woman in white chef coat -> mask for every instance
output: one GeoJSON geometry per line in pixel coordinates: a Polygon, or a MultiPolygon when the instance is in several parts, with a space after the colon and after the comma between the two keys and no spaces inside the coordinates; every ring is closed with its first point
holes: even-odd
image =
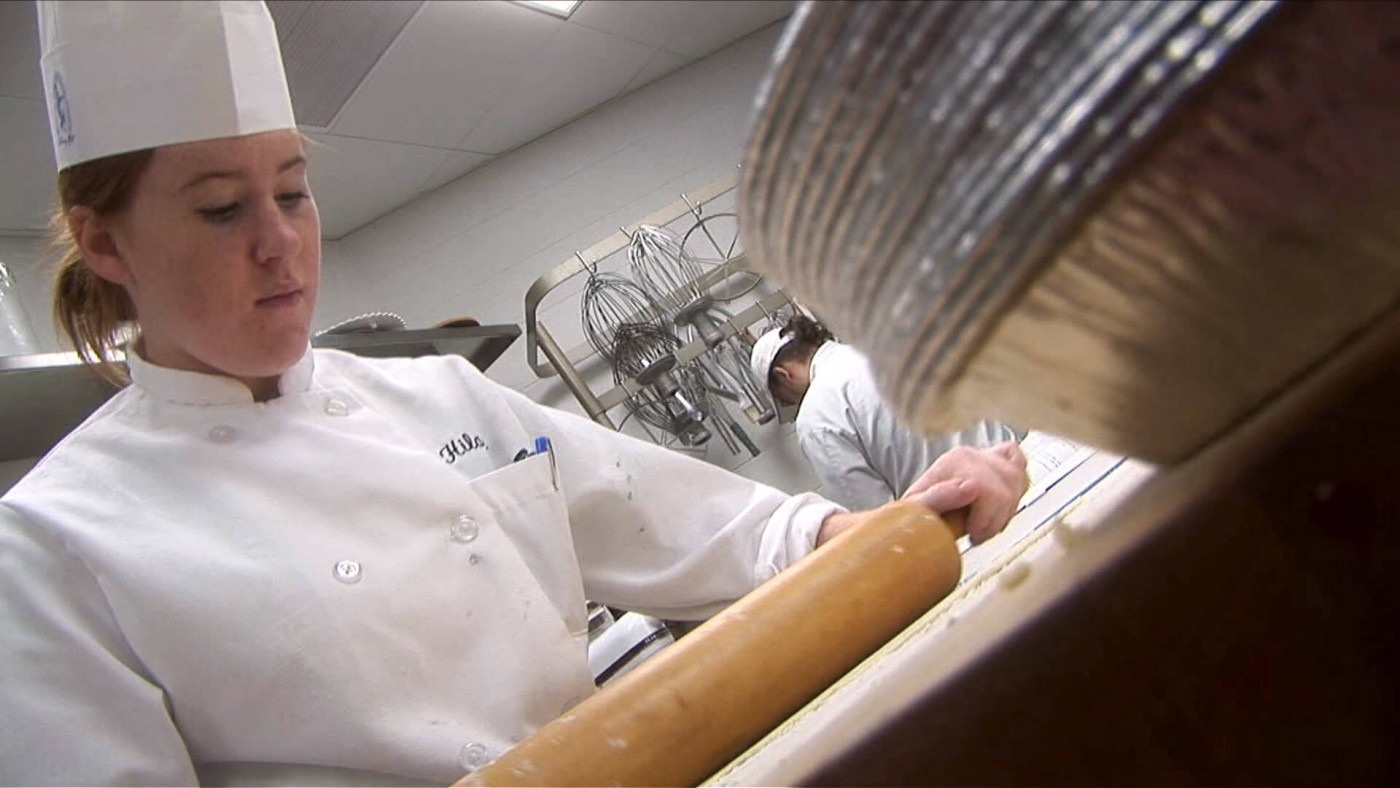
{"type": "MultiPolygon", "coordinates": [[[[71,248],[59,267],[55,300],[58,321],[80,351],[109,374],[129,374],[130,383],[67,437],[0,501],[0,782],[90,784],[449,782],[484,764],[593,691],[586,659],[585,598],[669,618],[704,618],[862,518],[812,494],[793,496],[536,404],[494,384],[459,357],[371,360],[307,345],[320,265],[319,225],[270,18],[260,2],[166,4],[40,4],[43,69],[59,166],[60,223],[71,248]],[[128,325],[140,332],[126,350],[124,373],[112,361],[128,325]],[[552,445],[520,462],[512,460],[540,438],[552,445]]],[[[1023,490],[1016,459],[989,454],[962,457],[918,495],[940,512],[1023,490]]]]}
{"type": "MultiPolygon", "coordinates": [[[[973,449],[991,447],[991,452],[1025,464],[1013,430],[995,421],[980,421],[961,431],[934,437],[920,437],[905,427],[882,400],[866,357],[850,346],[835,341],[830,331],[813,319],[800,314],[758,338],[751,355],[752,370],[759,379],[767,381],[771,395],[781,404],[799,406],[795,425],[801,448],[822,482],[822,495],[851,509],[872,509],[919,489],[918,480],[927,473],[938,475],[961,455],[975,456],[973,449]]],[[[988,498],[969,512],[968,529],[972,543],[980,543],[996,533],[1014,511],[1015,500],[988,498]]]]}

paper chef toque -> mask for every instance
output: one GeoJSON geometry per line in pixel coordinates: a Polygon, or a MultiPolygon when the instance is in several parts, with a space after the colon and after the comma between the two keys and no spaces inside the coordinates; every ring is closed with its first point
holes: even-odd
{"type": "Polygon", "coordinates": [[[257,133],[296,127],[273,20],[261,0],[183,0],[179,2],[104,0],[38,0],[42,72],[58,169],[110,155],[171,144],[257,133]]]}
{"type": "Polygon", "coordinates": [[[794,335],[782,336],[783,328],[774,328],[766,333],[757,340],[751,354],[751,368],[755,376],[766,389],[773,363],[779,353],[784,347],[795,339],[794,335]]]}

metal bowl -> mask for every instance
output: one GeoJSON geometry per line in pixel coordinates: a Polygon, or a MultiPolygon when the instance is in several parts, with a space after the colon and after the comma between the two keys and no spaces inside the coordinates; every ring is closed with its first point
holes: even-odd
{"type": "Polygon", "coordinates": [[[1178,460],[1222,432],[1400,298],[1400,159],[1391,153],[1400,127],[1400,4],[1213,2],[803,3],[790,21],[760,91],[741,184],[741,227],[749,257],[854,344],[869,353],[884,394],[904,419],[926,432],[949,431],[979,418],[998,418],[1154,460],[1178,460]]]}

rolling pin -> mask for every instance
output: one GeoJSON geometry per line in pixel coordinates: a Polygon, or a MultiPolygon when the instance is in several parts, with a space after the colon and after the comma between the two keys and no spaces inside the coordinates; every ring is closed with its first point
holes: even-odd
{"type": "Polygon", "coordinates": [[[952,525],[919,504],[896,501],[885,506],[724,610],[675,644],[549,724],[492,763],[461,781],[457,785],[694,785],[723,766],[940,601],[958,584],[962,566],[955,541],[965,528],[962,512],[950,514],[952,525]]]}

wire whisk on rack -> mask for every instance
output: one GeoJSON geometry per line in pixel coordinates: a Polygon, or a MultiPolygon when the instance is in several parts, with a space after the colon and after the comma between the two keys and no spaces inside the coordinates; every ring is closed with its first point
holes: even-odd
{"type": "Polygon", "coordinates": [[[634,278],[668,320],[702,338],[708,350],[699,361],[711,370],[716,380],[729,380],[721,388],[734,392],[744,400],[743,409],[755,423],[766,423],[777,413],[771,405],[761,382],[755,379],[747,364],[748,348],[739,340],[726,334],[721,326],[729,317],[714,307],[713,300],[702,283],[704,268],[684,247],[683,243],[665,229],[643,224],[636,231],[628,248],[629,265],[634,278]]]}
{"type": "Polygon", "coordinates": [[[581,322],[585,336],[591,347],[612,364],[614,357],[615,334],[621,326],[636,324],[653,324],[660,327],[659,309],[636,283],[619,274],[594,272],[590,274],[581,298],[581,322]]]}
{"type": "Polygon", "coordinates": [[[615,383],[639,376],[653,363],[668,355],[672,355],[684,345],[673,332],[650,323],[626,323],[617,327],[614,336],[613,370],[615,383]]]}
{"type": "Polygon", "coordinates": [[[709,440],[710,432],[704,425],[711,410],[708,395],[695,368],[678,364],[675,353],[683,346],[681,340],[668,330],[650,323],[627,323],[618,327],[614,334],[614,353],[613,366],[614,380],[619,384],[629,379],[635,380],[644,387],[628,398],[629,409],[643,421],[674,435],[686,446],[699,446],[709,440]]]}
{"type": "Polygon", "coordinates": [[[663,228],[642,224],[635,232],[627,251],[629,266],[635,280],[669,320],[686,306],[706,296],[706,292],[699,283],[704,271],[701,265],[683,246],[680,240],[663,228]]]}

